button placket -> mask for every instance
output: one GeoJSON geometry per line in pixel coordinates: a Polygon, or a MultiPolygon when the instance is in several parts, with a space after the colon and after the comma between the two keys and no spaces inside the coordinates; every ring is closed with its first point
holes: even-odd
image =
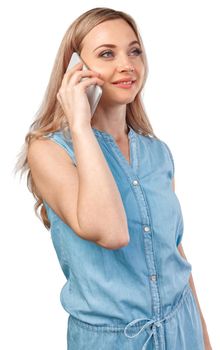
{"type": "Polygon", "coordinates": [[[155,275],[151,275],[150,277],[151,281],[156,282],[157,280],[157,276],[155,275]]]}
{"type": "Polygon", "coordinates": [[[150,231],[150,227],[148,226],[144,226],[144,228],[143,228],[145,233],[151,232],[150,231]]]}
{"type": "Polygon", "coordinates": [[[133,185],[135,186],[139,184],[137,180],[133,180],[133,185]]]}
{"type": "MultiPolygon", "coordinates": [[[[112,136],[105,133],[100,134],[108,143],[112,148],[114,152],[113,154],[117,160],[119,160],[121,166],[131,185],[134,186],[134,194],[138,203],[140,211],[142,227],[144,238],[143,242],[145,251],[145,256],[147,265],[148,273],[151,272],[147,276],[148,282],[150,286],[152,294],[152,300],[154,317],[159,318],[161,312],[160,307],[160,303],[159,290],[157,282],[156,267],[153,246],[150,222],[150,210],[147,197],[144,193],[141,184],[139,180],[137,172],[138,168],[138,151],[137,153],[138,144],[134,138],[134,142],[130,142],[130,150],[134,151],[132,159],[133,163],[132,166],[128,166],[127,161],[125,164],[124,159],[117,146],[112,136]]],[[[135,133],[130,135],[132,137],[136,137],[135,133]]]]}

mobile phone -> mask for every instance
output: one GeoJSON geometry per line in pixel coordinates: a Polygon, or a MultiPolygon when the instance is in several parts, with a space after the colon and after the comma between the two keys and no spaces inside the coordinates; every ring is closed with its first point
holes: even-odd
{"type": "MultiPolygon", "coordinates": [[[[96,84],[92,85],[91,85],[86,88],[86,92],[89,102],[91,110],[91,115],[93,115],[101,97],[102,93],[102,88],[98,85],[94,85],[96,84]]],[[[85,64],[80,56],[77,52],[73,52],[69,63],[66,71],[72,68],[72,67],[80,62],[84,63],[83,64],[83,66],[82,70],[87,70],[88,68],[86,64],[85,64]]],[[[84,76],[81,80],[89,79],[85,77],[84,76]]]]}

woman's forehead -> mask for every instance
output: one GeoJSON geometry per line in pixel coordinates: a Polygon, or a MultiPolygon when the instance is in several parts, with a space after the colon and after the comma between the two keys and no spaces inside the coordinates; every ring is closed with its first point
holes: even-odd
{"type": "Polygon", "coordinates": [[[114,20],[109,20],[101,23],[96,26],[84,37],[83,41],[83,45],[84,45],[93,50],[95,50],[98,46],[107,44],[111,44],[117,46],[128,46],[131,41],[137,40],[136,35],[133,30],[127,22],[122,19],[116,19],[114,20]]]}

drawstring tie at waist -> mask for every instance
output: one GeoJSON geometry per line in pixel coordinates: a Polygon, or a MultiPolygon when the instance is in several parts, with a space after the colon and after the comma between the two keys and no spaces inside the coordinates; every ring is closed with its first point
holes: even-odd
{"type": "Polygon", "coordinates": [[[157,340],[157,336],[156,327],[158,327],[158,328],[162,326],[162,322],[172,317],[182,303],[185,295],[189,290],[189,285],[187,284],[180,298],[180,299],[172,311],[165,317],[159,320],[155,320],[147,318],[142,318],[136,319],[127,324],[125,328],[124,327],[124,332],[125,336],[129,338],[133,338],[139,335],[143,330],[149,328],[150,326],[151,331],[149,336],[143,346],[141,350],[145,350],[147,349],[147,345],[152,336],[154,336],[156,344],[158,342],[157,340]],[[142,320],[146,320],[147,321],[140,330],[131,336],[132,335],[127,334],[127,330],[128,328],[142,320]]]}
{"type": "Polygon", "coordinates": [[[146,318],[139,318],[141,319],[136,319],[130,322],[124,329],[124,333],[127,337],[132,338],[137,336],[145,329],[151,326],[152,325],[151,329],[152,329],[149,336],[144,344],[142,348],[142,350],[146,350],[146,348],[147,344],[152,336],[153,335],[157,336],[156,335],[156,327],[160,327],[162,324],[162,322],[167,318],[164,318],[160,320],[157,321],[148,319],[146,318]],[[128,328],[133,325],[142,320],[146,320],[149,322],[146,322],[142,328],[141,327],[140,331],[131,336],[127,334],[126,333],[127,328],[128,328]]]}

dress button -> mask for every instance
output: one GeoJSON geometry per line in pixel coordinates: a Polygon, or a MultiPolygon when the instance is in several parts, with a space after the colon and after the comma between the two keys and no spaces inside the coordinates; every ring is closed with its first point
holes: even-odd
{"type": "Polygon", "coordinates": [[[149,232],[150,230],[151,229],[147,226],[144,226],[144,230],[145,232],[149,232]]]}
{"type": "Polygon", "coordinates": [[[137,185],[138,183],[137,179],[136,181],[135,179],[133,182],[133,185],[137,185]]]}
{"type": "Polygon", "coordinates": [[[157,280],[157,276],[155,275],[151,275],[150,278],[152,281],[156,281],[157,280]]]}

